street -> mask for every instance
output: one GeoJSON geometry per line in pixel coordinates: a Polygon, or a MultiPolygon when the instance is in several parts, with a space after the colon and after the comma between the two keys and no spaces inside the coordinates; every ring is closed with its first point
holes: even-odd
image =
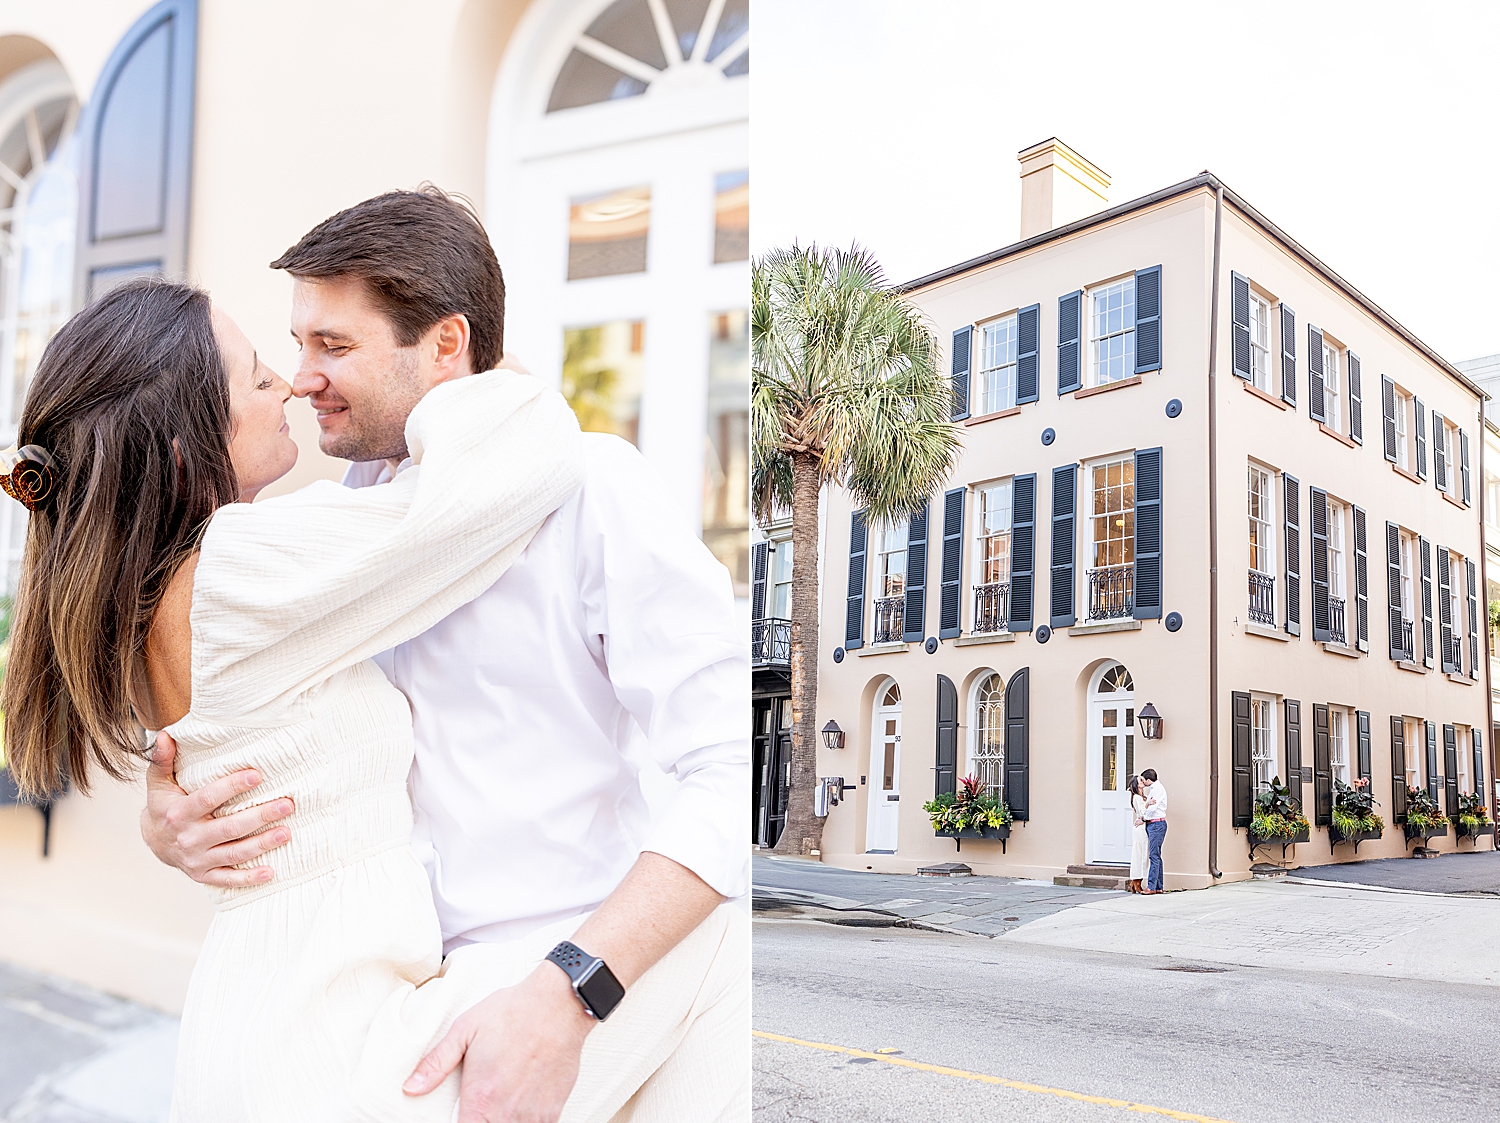
{"type": "MultiPolygon", "coordinates": [[[[757,1123],[1014,1118],[1052,1120],[1155,1117],[1258,1123],[1312,1119],[1455,1120],[1488,1115],[1500,1080],[1494,1037],[1500,1030],[1500,996],[1492,980],[1493,937],[1473,962],[1426,965],[1424,978],[1396,953],[1375,965],[1369,953],[1414,939],[1411,906],[1424,906],[1437,924],[1456,923],[1469,931],[1500,925],[1500,900],[1254,883],[1151,899],[1093,890],[1012,931],[988,937],[899,926],[874,928],[800,918],[782,890],[762,890],[767,864],[757,861],[754,1078],[757,1123]],[[1234,915],[1264,910],[1267,890],[1275,891],[1287,922],[1278,949],[1225,950],[1234,915]],[[1180,931],[1169,948],[1150,932],[1165,920],[1145,916],[1139,944],[1127,945],[1130,907],[1172,905],[1179,929],[1204,932],[1196,949],[1180,931]],[[1317,917],[1347,915],[1355,953],[1345,963],[1317,917]],[[1096,928],[1104,915],[1112,951],[1055,945],[1096,928]],[[1394,913],[1384,928],[1368,909],[1394,913]],[[1312,969],[1281,963],[1305,955],[1312,969]]],[[[807,884],[817,870],[801,867],[769,878],[807,884]]],[[[878,906],[848,912],[861,924],[880,923],[878,906]]],[[[994,887],[1018,896],[1036,891],[1034,882],[994,887]]],[[[829,882],[849,894],[848,874],[832,870],[829,882]]],[[[807,914],[835,920],[837,910],[808,906],[807,914]]]]}

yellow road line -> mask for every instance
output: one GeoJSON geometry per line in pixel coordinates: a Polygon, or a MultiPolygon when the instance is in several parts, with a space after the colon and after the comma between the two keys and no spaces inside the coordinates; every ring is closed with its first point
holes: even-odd
{"type": "Polygon", "coordinates": [[[1221,1119],[1137,1103],[1011,1080],[993,1076],[830,1044],[808,1041],[762,1031],[753,1031],[753,1036],[768,1040],[878,1061],[897,1066],[1025,1091],[1165,1117],[1190,1123],[1228,1123],[1221,1119]]]}

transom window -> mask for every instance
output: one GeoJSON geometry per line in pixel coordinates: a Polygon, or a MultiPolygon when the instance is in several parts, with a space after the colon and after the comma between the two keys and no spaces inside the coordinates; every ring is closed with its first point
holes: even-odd
{"type": "Polygon", "coordinates": [[[901,695],[897,684],[893,682],[885,694],[881,703],[882,707],[889,707],[901,704],[901,695]]]}
{"type": "Polygon", "coordinates": [[[1274,698],[1251,696],[1251,751],[1252,777],[1256,794],[1269,790],[1272,780],[1276,773],[1275,715],[1275,702],[1274,698]]]}
{"type": "Polygon", "coordinates": [[[1349,723],[1347,710],[1331,706],[1329,711],[1330,729],[1330,767],[1334,778],[1346,784],[1350,784],[1349,749],[1349,723]]]}
{"type": "Polygon", "coordinates": [[[1323,345],[1324,412],[1326,425],[1336,431],[1342,432],[1340,399],[1339,349],[1325,341],[1323,345]]]}
{"type": "Polygon", "coordinates": [[[1133,375],[1135,366],[1135,282],[1133,276],[1090,292],[1090,329],[1092,385],[1104,385],[1133,375]]]}
{"type": "Polygon", "coordinates": [[[1115,664],[1102,675],[1096,691],[1100,694],[1111,694],[1126,691],[1133,692],[1134,688],[1133,680],[1127,668],[1122,664],[1115,664]]]}
{"type": "Polygon", "coordinates": [[[1016,370],[1018,350],[1018,316],[1013,314],[984,326],[978,389],[978,413],[982,415],[994,413],[1012,408],[1017,403],[1016,370]]]}
{"type": "Polygon", "coordinates": [[[973,756],[971,763],[973,772],[980,777],[985,792],[999,800],[1002,796],[1004,765],[1004,684],[1001,675],[992,673],[983,678],[976,691],[974,723],[975,735],[973,756]]]}
{"type": "Polygon", "coordinates": [[[1252,381],[1257,388],[1269,392],[1271,388],[1271,324],[1268,302],[1252,290],[1250,297],[1250,332],[1252,381]]]}

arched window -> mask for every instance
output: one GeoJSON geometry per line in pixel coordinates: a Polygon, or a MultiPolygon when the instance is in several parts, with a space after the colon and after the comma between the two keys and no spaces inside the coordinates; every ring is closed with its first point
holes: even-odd
{"type": "MultiPolygon", "coordinates": [[[[45,346],[71,313],[74,249],[78,205],[73,138],[79,106],[62,66],[50,59],[29,64],[0,84],[0,431],[0,445],[13,444],[27,388],[45,346]]],[[[3,551],[3,592],[9,594],[13,589],[24,537],[25,513],[18,503],[0,505],[0,547],[3,551]]]]}
{"type": "Polygon", "coordinates": [[[1133,691],[1133,681],[1127,668],[1122,664],[1116,664],[1112,665],[1101,677],[1096,692],[1100,694],[1110,694],[1125,691],[1133,691]]]}
{"type": "Polygon", "coordinates": [[[890,707],[899,705],[901,702],[901,697],[898,685],[892,682],[889,688],[885,693],[880,704],[883,707],[890,707]]]}
{"type": "Polygon", "coordinates": [[[980,777],[985,791],[998,799],[1002,798],[1004,770],[1004,739],[1005,725],[1004,702],[1004,681],[999,674],[992,673],[982,678],[975,689],[973,723],[973,746],[969,770],[980,777]]]}

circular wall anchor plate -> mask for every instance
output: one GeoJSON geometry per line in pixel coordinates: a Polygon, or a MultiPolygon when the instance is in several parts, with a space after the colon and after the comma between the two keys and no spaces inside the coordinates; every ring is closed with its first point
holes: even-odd
{"type": "Polygon", "coordinates": [[[842,647],[836,647],[833,652],[833,659],[835,663],[841,663],[845,656],[845,649],[842,647]]]}
{"type": "Polygon", "coordinates": [[[1042,643],[1048,642],[1052,635],[1052,629],[1047,625],[1042,625],[1035,632],[1037,642],[1042,643]]]}
{"type": "Polygon", "coordinates": [[[1169,401],[1165,408],[1166,415],[1170,418],[1177,418],[1182,412],[1183,407],[1180,399],[1173,398],[1169,401]]]}
{"type": "Polygon", "coordinates": [[[1179,630],[1182,625],[1182,617],[1180,613],[1172,612],[1166,616],[1165,625],[1169,632],[1175,632],[1179,630]]]}
{"type": "Polygon", "coordinates": [[[1054,442],[1056,435],[1055,430],[1050,427],[1041,432],[1041,441],[1044,446],[1049,446],[1054,442]]]}
{"type": "Polygon", "coordinates": [[[928,637],[925,642],[925,649],[928,654],[934,654],[938,649],[939,643],[936,637],[928,637]]]}

